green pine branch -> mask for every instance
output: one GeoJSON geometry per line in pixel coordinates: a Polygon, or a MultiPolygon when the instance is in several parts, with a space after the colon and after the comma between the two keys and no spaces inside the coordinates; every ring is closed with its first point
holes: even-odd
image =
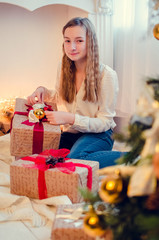
{"type": "Polygon", "coordinates": [[[135,123],[133,124],[129,124],[128,128],[128,132],[126,136],[126,134],[118,133],[120,134],[114,134],[114,139],[120,142],[126,142],[124,143],[128,146],[130,146],[131,150],[124,155],[116,161],[119,164],[134,164],[134,162],[136,159],[140,154],[142,150],[145,143],[145,140],[142,133],[145,129],[145,125],[144,125],[140,123],[135,123]]]}
{"type": "Polygon", "coordinates": [[[100,196],[99,198],[98,192],[93,192],[87,188],[79,188],[79,191],[85,202],[91,204],[92,206],[95,202],[100,201],[101,201],[100,196]]]}

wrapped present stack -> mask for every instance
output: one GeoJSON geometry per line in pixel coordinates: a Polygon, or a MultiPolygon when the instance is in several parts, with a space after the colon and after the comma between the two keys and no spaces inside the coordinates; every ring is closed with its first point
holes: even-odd
{"type": "MultiPolygon", "coordinates": [[[[32,155],[34,156],[24,158],[16,161],[11,164],[10,171],[10,183],[11,193],[19,195],[24,195],[33,198],[41,199],[49,197],[56,196],[67,195],[73,203],[79,203],[83,201],[83,198],[79,192],[79,188],[87,187],[97,192],[99,185],[97,171],[99,168],[99,163],[94,161],[90,161],[71,159],[65,161],[65,162],[56,164],[50,168],[44,163],[42,167],[42,157],[47,160],[47,157],[43,155],[32,155]],[[38,160],[40,164],[38,166],[38,160]]],[[[52,151],[62,151],[62,149],[57,150],[49,150],[52,151]]],[[[50,156],[50,153],[47,155],[50,156]]]]}
{"type": "MultiPolygon", "coordinates": [[[[11,133],[11,141],[10,148],[11,154],[12,156],[21,157],[26,156],[44,151],[46,149],[58,149],[61,134],[61,130],[59,126],[55,126],[46,121],[41,121],[33,123],[28,122],[28,115],[31,110],[31,106],[27,106],[27,99],[18,98],[16,99],[15,108],[14,117],[13,117],[11,133]]],[[[54,103],[46,103],[46,105],[49,109],[53,110],[57,110],[56,104],[54,103]]]]}

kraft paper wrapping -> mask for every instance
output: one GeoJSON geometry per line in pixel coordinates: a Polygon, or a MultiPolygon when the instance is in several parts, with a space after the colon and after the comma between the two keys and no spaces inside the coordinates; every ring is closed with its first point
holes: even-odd
{"type": "MultiPolygon", "coordinates": [[[[28,117],[26,116],[15,114],[12,124],[11,136],[10,151],[12,156],[18,156],[22,157],[30,155],[32,155],[33,134],[33,130],[34,126],[29,126],[21,123],[28,119],[28,117]]],[[[61,134],[61,130],[59,126],[55,126],[50,124],[47,122],[43,122],[44,130],[43,147],[43,151],[47,149],[58,149],[61,134]]],[[[27,100],[21,98],[17,98],[16,101],[15,107],[15,111],[26,112],[27,112],[27,106],[24,105],[27,104],[27,100]]],[[[51,105],[53,110],[57,110],[57,108],[55,103],[48,103],[46,104],[51,105]]]]}
{"type": "MultiPolygon", "coordinates": [[[[47,190],[47,197],[67,195],[73,203],[79,203],[83,201],[83,199],[80,194],[78,188],[87,186],[87,180],[88,172],[87,168],[83,167],[76,167],[76,171],[70,174],[67,174],[62,172],[56,168],[49,169],[45,171],[45,179],[47,190]]],[[[34,164],[32,161],[17,160],[11,164],[10,171],[10,183],[11,193],[18,195],[24,195],[29,197],[39,199],[38,188],[38,169],[30,168],[26,165],[34,164]]],[[[99,163],[94,161],[79,160],[75,159],[71,159],[66,161],[69,162],[80,163],[92,166],[92,191],[97,191],[99,186],[99,178],[97,173],[99,168],[99,163]]]]}
{"type": "Polygon", "coordinates": [[[69,222],[71,221],[67,221],[67,219],[57,218],[56,217],[59,213],[59,215],[64,214],[69,214],[65,212],[64,209],[78,209],[76,208],[83,206],[80,204],[74,204],[72,205],[62,205],[58,206],[57,211],[56,209],[56,214],[52,229],[51,238],[51,240],[90,240],[95,240],[95,238],[89,236],[84,232],[83,227],[83,220],[79,219],[80,220],[69,222]]]}

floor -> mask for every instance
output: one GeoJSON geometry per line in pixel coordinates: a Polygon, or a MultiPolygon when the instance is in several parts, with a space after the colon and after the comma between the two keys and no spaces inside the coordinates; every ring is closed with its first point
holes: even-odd
{"type": "Polygon", "coordinates": [[[32,228],[29,226],[27,226],[26,222],[14,221],[16,222],[11,221],[13,222],[4,222],[0,223],[0,239],[3,240],[50,240],[51,230],[51,225],[49,224],[43,227],[37,228],[32,228]]]}

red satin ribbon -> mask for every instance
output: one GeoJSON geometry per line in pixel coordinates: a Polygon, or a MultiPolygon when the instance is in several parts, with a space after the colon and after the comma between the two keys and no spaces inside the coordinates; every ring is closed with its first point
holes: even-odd
{"type": "Polygon", "coordinates": [[[35,124],[33,130],[33,143],[32,152],[33,154],[42,152],[43,148],[43,144],[44,128],[42,122],[38,122],[36,123],[35,124]]]}
{"type": "Polygon", "coordinates": [[[74,163],[76,167],[84,167],[88,169],[87,181],[87,185],[88,189],[90,189],[91,191],[92,187],[92,167],[91,166],[79,163],[74,163]]]}
{"type": "MultiPolygon", "coordinates": [[[[46,158],[51,155],[54,157],[63,157],[65,161],[66,160],[70,159],[65,157],[69,154],[70,150],[66,149],[57,149],[59,150],[49,149],[51,150],[46,150],[44,151],[40,154],[35,157],[36,156],[28,156],[21,159],[24,160],[31,161],[35,163],[35,165],[27,165],[27,167],[34,168],[38,168],[39,172],[38,177],[38,183],[39,199],[42,199],[47,198],[47,191],[45,179],[45,173],[44,173],[48,168],[49,170],[50,165],[46,165],[46,158]]],[[[92,168],[88,165],[83,164],[79,163],[67,162],[63,162],[65,163],[57,163],[54,167],[58,168],[61,172],[68,174],[69,174],[75,171],[76,169],[76,167],[84,167],[88,169],[87,183],[87,187],[91,190],[92,186],[92,168]]]]}

